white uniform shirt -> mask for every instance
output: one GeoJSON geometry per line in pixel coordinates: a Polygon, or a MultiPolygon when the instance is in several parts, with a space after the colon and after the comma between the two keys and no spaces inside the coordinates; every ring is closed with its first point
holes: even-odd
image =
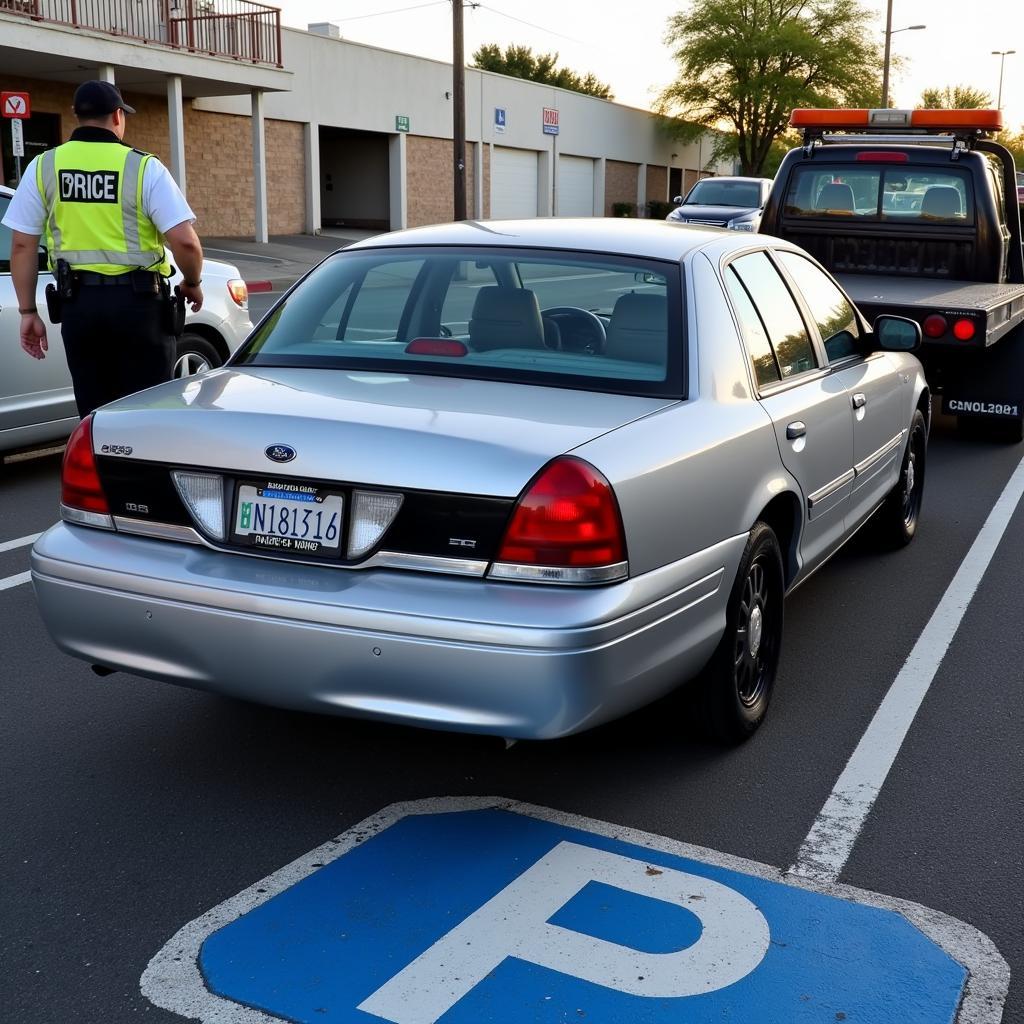
{"type": "MultiPolygon", "coordinates": [[[[195,216],[170,173],[154,156],[147,161],[144,171],[142,189],[142,209],[162,235],[182,222],[195,222],[195,216]]],[[[2,220],[3,224],[9,228],[30,235],[44,235],[46,212],[43,198],[37,185],[36,165],[40,157],[36,156],[29,164],[2,220]]]]}

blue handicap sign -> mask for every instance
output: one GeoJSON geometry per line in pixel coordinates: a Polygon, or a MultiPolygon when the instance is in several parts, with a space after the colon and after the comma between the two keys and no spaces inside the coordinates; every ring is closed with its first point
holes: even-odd
{"type": "Polygon", "coordinates": [[[504,131],[507,123],[507,113],[505,108],[496,107],[494,110],[494,127],[499,131],[504,131]]]}
{"type": "MultiPolygon", "coordinates": [[[[209,1020],[419,1024],[546,1024],[575,1020],[619,1024],[687,1024],[691,1022],[946,1024],[962,1021],[966,980],[985,969],[954,955],[896,910],[787,883],[773,869],[739,870],[727,858],[635,833],[518,805],[455,800],[405,808],[345,834],[184,928],[150,964],[142,989],[158,1004],[209,1020]]],[[[961,928],[981,940],[979,932],[946,918],[945,936],[961,928]]]]}

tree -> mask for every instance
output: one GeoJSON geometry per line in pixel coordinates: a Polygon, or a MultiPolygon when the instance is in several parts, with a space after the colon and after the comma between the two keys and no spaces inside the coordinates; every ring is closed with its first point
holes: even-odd
{"type": "Polygon", "coordinates": [[[542,83],[609,100],[613,98],[610,86],[601,82],[591,73],[581,75],[568,69],[557,67],[558,53],[534,54],[530,46],[510,45],[503,51],[498,44],[483,44],[472,55],[473,66],[485,70],[542,83]]]}
{"type": "Polygon", "coordinates": [[[920,103],[921,107],[927,109],[977,109],[988,108],[992,106],[991,95],[970,85],[957,85],[940,88],[927,88],[922,93],[920,103]]]}
{"type": "Polygon", "coordinates": [[[879,106],[882,55],[872,24],[874,14],[860,5],[859,0],[694,0],[688,9],[671,17],[665,39],[679,65],[679,76],[659,96],[659,111],[673,118],[669,125],[679,139],[689,142],[708,128],[731,127],[736,134],[719,136],[714,156],[738,155],[744,175],[761,175],[773,142],[784,131],[794,107],[879,106]]]}

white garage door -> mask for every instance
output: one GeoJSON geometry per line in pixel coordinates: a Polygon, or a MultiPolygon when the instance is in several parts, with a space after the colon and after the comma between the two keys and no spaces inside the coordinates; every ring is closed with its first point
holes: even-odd
{"type": "Polygon", "coordinates": [[[522,218],[533,218],[537,216],[538,168],[538,154],[534,151],[495,147],[493,155],[491,182],[491,217],[495,219],[522,218]]]}
{"type": "Polygon", "coordinates": [[[557,216],[592,216],[594,211],[594,159],[559,155],[558,159],[557,216]]]}

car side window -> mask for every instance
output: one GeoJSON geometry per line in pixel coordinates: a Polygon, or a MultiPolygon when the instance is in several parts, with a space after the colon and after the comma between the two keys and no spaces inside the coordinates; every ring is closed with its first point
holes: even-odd
{"type": "Polygon", "coordinates": [[[766,330],[783,379],[817,368],[817,363],[809,333],[789,288],[764,251],[744,255],[732,262],[731,267],[740,280],[754,305],[766,330]]]}
{"type": "Polygon", "coordinates": [[[784,251],[776,251],[776,257],[793,278],[804,298],[816,323],[825,348],[829,364],[859,354],[858,341],[860,334],[854,309],[838,287],[816,266],[800,254],[784,251]]]}
{"type": "Polygon", "coordinates": [[[724,277],[725,284],[740,326],[741,334],[751,360],[757,384],[760,387],[781,381],[781,374],[764,326],[758,313],[749,295],[734,269],[730,266],[726,269],[724,277]]]}

